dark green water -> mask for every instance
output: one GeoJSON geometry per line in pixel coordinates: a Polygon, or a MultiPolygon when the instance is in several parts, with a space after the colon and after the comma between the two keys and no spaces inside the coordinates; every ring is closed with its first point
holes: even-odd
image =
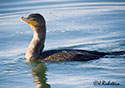
{"type": "Polygon", "coordinates": [[[89,50],[93,50],[105,52],[114,51],[118,51],[125,50],[125,0],[0,0],[0,88],[125,88],[125,55],[111,56],[111,55],[101,58],[97,60],[85,62],[72,62],[50,63],[41,63],[37,62],[33,63],[26,63],[24,58],[26,50],[32,38],[32,31],[30,26],[20,20],[20,17],[27,16],[32,13],[41,13],[45,18],[47,22],[47,34],[46,45],[44,50],[64,48],[69,48],[89,50]],[[94,86],[93,83],[95,80],[116,81],[122,85],[108,85],[106,86],[102,85],[94,86]]]}

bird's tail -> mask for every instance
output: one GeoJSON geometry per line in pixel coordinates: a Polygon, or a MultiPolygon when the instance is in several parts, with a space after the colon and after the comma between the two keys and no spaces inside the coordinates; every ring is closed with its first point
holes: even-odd
{"type": "Polygon", "coordinates": [[[107,55],[124,55],[125,53],[125,51],[115,51],[111,52],[107,52],[107,55]]]}

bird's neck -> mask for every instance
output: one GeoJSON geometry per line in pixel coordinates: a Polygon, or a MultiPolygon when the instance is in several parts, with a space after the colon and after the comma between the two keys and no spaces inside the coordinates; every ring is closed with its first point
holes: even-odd
{"type": "Polygon", "coordinates": [[[44,47],[44,45],[46,34],[46,28],[45,27],[41,29],[37,29],[33,28],[34,32],[34,35],[30,44],[26,53],[26,57],[25,55],[26,59],[31,59],[29,60],[35,59],[39,59],[41,53],[44,47]],[[36,30],[38,31],[35,31],[36,30]]]}

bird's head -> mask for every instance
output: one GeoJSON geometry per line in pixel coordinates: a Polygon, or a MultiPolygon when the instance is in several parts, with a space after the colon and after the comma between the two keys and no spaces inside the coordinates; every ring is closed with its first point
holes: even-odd
{"type": "Polygon", "coordinates": [[[27,18],[23,17],[21,19],[27,23],[35,30],[37,30],[45,27],[45,20],[43,16],[37,13],[33,14],[30,14],[27,18]]]}

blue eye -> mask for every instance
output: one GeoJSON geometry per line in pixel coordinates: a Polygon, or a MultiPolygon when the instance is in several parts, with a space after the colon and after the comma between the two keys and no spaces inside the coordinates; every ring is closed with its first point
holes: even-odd
{"type": "Polygon", "coordinates": [[[34,17],[33,20],[36,20],[34,17]]]}

